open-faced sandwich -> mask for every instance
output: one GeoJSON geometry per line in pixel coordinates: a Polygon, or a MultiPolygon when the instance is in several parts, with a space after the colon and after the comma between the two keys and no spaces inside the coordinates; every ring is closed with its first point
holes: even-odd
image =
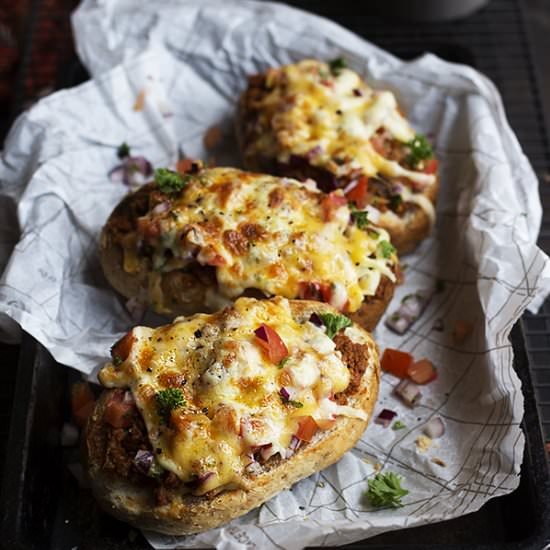
{"type": "Polygon", "coordinates": [[[156,170],[154,181],[122,200],[108,220],[101,235],[100,256],[105,275],[114,288],[123,295],[152,305],[157,312],[173,314],[185,314],[216,310],[242,295],[257,297],[282,296],[286,298],[321,300],[348,314],[368,330],[374,328],[392,296],[398,273],[398,261],[387,232],[370,224],[362,213],[350,208],[341,190],[326,194],[319,192],[313,183],[305,184],[289,179],[245,172],[230,168],[202,169],[196,167],[193,172],[182,175],[164,169],[156,170]]]}
{"type": "Polygon", "coordinates": [[[89,418],[83,440],[85,463],[94,493],[107,512],[138,527],[170,534],[195,533],[224,524],[256,507],[299,480],[336,462],[360,438],[372,413],[379,386],[379,360],[376,345],[368,333],[327,304],[308,301],[290,301],[279,297],[268,300],[239,298],[233,306],[213,314],[201,314],[176,319],[173,324],[154,329],[137,326],[112,347],[112,360],[98,375],[105,388],[89,418]]]}
{"type": "Polygon", "coordinates": [[[410,251],[428,234],[435,218],[434,205],[438,188],[437,161],[433,156],[431,146],[423,136],[416,134],[402,114],[392,92],[371,89],[355,72],[347,68],[341,59],[328,64],[314,60],[305,60],[296,64],[273,68],[250,78],[248,87],[241,97],[237,123],[238,134],[245,165],[248,169],[301,179],[313,178],[326,193],[342,187],[347,198],[360,210],[367,210],[371,220],[389,231],[392,242],[400,254],[410,251]]]}

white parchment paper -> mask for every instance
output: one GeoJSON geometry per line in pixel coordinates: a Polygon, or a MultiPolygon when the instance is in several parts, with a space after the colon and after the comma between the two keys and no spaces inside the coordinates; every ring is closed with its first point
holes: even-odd
{"type": "MultiPolygon", "coordinates": [[[[143,2],[139,0],[84,0],[73,20],[79,54],[94,80],[44,99],[19,118],[7,138],[0,163],[0,284],[0,329],[4,340],[16,340],[19,326],[39,340],[58,361],[88,374],[105,361],[112,342],[136,322],[103,278],[98,262],[97,243],[99,229],[128,188],[108,180],[107,172],[117,164],[116,148],[124,141],[156,166],[174,165],[178,152],[223,164],[240,165],[232,129],[235,103],[249,73],[308,57],[328,59],[341,55],[374,86],[393,89],[415,128],[433,138],[440,163],[442,183],[435,234],[404,260],[407,275],[389,311],[409,292],[444,281],[444,288],[434,296],[426,312],[407,334],[399,338],[380,325],[375,334],[381,348],[396,347],[431,360],[438,368],[438,379],[424,388],[422,404],[411,411],[390,394],[397,380],[384,373],[376,414],[383,408],[394,409],[407,428],[398,432],[372,423],[355,449],[336,465],[302,482],[231,525],[196,536],[178,538],[147,534],[155,548],[216,546],[223,549],[266,548],[298,549],[308,545],[340,545],[389,530],[443,520],[474,511],[489,499],[517,488],[524,442],[520,428],[523,400],[507,335],[525,308],[538,309],[550,287],[549,259],[534,245],[542,217],[536,178],[507,122],[498,93],[492,83],[471,68],[451,64],[429,55],[406,64],[327,20],[278,4],[228,0],[143,2]],[[374,473],[374,464],[401,474],[409,493],[398,510],[373,510],[364,498],[368,477],[374,473]],[[447,432],[423,453],[414,442],[431,416],[442,416],[447,432]],[[474,323],[474,333],[461,345],[454,344],[451,334],[456,319],[474,323]],[[203,147],[203,134],[214,124],[222,129],[222,146],[208,154],[203,147]],[[133,108],[140,93],[146,99],[142,111],[133,108]]],[[[142,323],[159,323],[154,317],[146,317],[142,323]]]]}

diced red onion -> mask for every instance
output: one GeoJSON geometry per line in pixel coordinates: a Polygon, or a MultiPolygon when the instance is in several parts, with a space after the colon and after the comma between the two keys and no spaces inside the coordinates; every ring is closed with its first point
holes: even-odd
{"type": "Polygon", "coordinates": [[[170,203],[167,201],[163,201],[155,206],[151,211],[153,215],[157,215],[162,213],[168,211],[170,207],[170,203]]]}
{"type": "Polygon", "coordinates": [[[124,165],[119,165],[109,171],[108,176],[111,182],[123,182],[125,179],[126,171],[124,165]]]}
{"type": "Polygon", "coordinates": [[[404,379],[394,388],[394,393],[402,399],[405,403],[411,407],[413,407],[419,402],[421,398],[421,394],[420,390],[417,385],[408,380],[404,379]]]}
{"type": "Polygon", "coordinates": [[[293,434],[289,447],[292,451],[296,451],[300,446],[301,444],[301,440],[295,436],[293,434]]]}
{"type": "Polygon", "coordinates": [[[114,182],[122,182],[127,185],[133,187],[141,185],[146,182],[153,172],[152,164],[143,156],[136,156],[134,157],[125,157],[120,165],[117,166],[110,171],[108,175],[110,180],[114,182]]]}
{"type": "Polygon", "coordinates": [[[323,327],[324,325],[323,321],[322,320],[318,314],[314,312],[310,315],[309,322],[310,322],[319,327],[323,327]]]}
{"type": "Polygon", "coordinates": [[[65,447],[69,447],[77,445],[79,435],[78,428],[74,424],[65,422],[62,427],[61,434],[61,445],[65,447]]]}
{"type": "Polygon", "coordinates": [[[401,195],[404,190],[404,185],[400,183],[396,182],[392,184],[391,189],[391,194],[394,195],[401,195]]]}
{"type": "Polygon", "coordinates": [[[138,450],[134,457],[133,462],[135,466],[139,471],[145,475],[148,475],[150,469],[153,463],[154,457],[153,453],[149,451],[143,450],[138,450]]]}
{"type": "Polygon", "coordinates": [[[306,159],[310,160],[311,159],[319,155],[323,150],[321,146],[317,145],[311,149],[304,155],[306,159]]]}
{"type": "Polygon", "coordinates": [[[409,318],[401,316],[399,312],[395,312],[387,318],[385,322],[386,326],[398,334],[404,334],[408,329],[412,323],[412,322],[409,318]]]}
{"type": "Polygon", "coordinates": [[[383,409],[380,413],[375,420],[375,423],[378,424],[383,425],[384,428],[388,427],[397,414],[397,413],[391,410],[387,409],[383,409]]]}
{"type": "Polygon", "coordinates": [[[412,294],[405,296],[402,300],[399,309],[386,318],[385,322],[386,326],[398,334],[402,334],[407,331],[412,324],[419,318],[427,306],[433,294],[433,289],[421,289],[412,294]]]}
{"type": "Polygon", "coordinates": [[[266,330],[265,326],[261,325],[263,326],[258,327],[254,332],[257,337],[266,342],[268,342],[267,330],[266,330]]]}
{"type": "Polygon", "coordinates": [[[438,417],[434,417],[425,425],[423,430],[426,435],[432,439],[440,438],[445,432],[445,427],[443,422],[441,418],[437,416],[438,417]]]}
{"type": "Polygon", "coordinates": [[[286,401],[290,400],[290,395],[286,388],[282,387],[279,392],[283,399],[288,400],[286,401]]]}

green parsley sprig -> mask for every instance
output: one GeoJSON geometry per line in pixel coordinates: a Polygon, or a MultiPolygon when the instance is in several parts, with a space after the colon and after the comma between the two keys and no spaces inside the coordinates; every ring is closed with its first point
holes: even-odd
{"type": "Polygon", "coordinates": [[[406,160],[411,166],[415,167],[423,160],[429,159],[433,156],[433,152],[431,144],[428,141],[425,136],[421,134],[417,134],[414,138],[407,143],[410,150],[410,152],[406,160]]]}
{"type": "Polygon", "coordinates": [[[357,209],[354,203],[349,203],[349,207],[351,211],[351,215],[352,219],[356,224],[359,229],[366,229],[370,223],[368,219],[368,211],[363,211],[357,209]]]}
{"type": "Polygon", "coordinates": [[[395,247],[388,241],[381,241],[378,245],[378,250],[383,258],[388,259],[393,255],[396,251],[395,247]]]}
{"type": "Polygon", "coordinates": [[[339,76],[343,69],[347,68],[347,64],[344,58],[339,57],[332,60],[328,63],[331,73],[335,76],[339,76]]]}
{"type": "Polygon", "coordinates": [[[392,426],[392,430],[396,431],[398,430],[405,429],[407,426],[402,422],[398,420],[396,420],[392,426]]]}
{"type": "Polygon", "coordinates": [[[117,157],[122,160],[123,159],[130,156],[130,149],[129,145],[125,142],[124,142],[118,147],[117,152],[117,157]]]}
{"type": "Polygon", "coordinates": [[[164,168],[159,168],[155,170],[154,177],[155,181],[162,192],[167,194],[181,191],[185,186],[189,180],[189,176],[182,176],[177,172],[164,168]]]}
{"type": "Polygon", "coordinates": [[[409,491],[401,486],[401,478],[392,472],[386,473],[379,473],[373,478],[368,480],[368,490],[366,494],[367,498],[372,506],[379,508],[385,507],[396,508],[402,507],[401,498],[407,495],[409,491]]]}
{"type": "Polygon", "coordinates": [[[343,315],[327,313],[320,313],[319,316],[323,322],[326,328],[326,333],[329,338],[333,339],[336,334],[341,330],[352,325],[351,320],[347,317],[343,315]]]}
{"type": "Polygon", "coordinates": [[[163,423],[167,424],[172,410],[185,406],[186,402],[184,398],[182,390],[178,388],[166,388],[168,389],[162,390],[155,394],[155,399],[157,407],[157,412],[163,423]]]}

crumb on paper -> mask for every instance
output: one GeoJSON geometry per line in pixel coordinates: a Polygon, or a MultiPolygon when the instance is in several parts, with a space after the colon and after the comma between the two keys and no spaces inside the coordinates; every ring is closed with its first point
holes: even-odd
{"type": "Polygon", "coordinates": [[[362,461],[367,464],[370,465],[372,465],[372,463],[369,458],[365,457],[362,457],[362,461]]]}
{"type": "Polygon", "coordinates": [[[437,457],[432,457],[430,461],[442,467],[446,467],[447,466],[446,464],[441,458],[437,457]]]}
{"type": "Polygon", "coordinates": [[[424,435],[420,435],[416,438],[415,442],[417,447],[419,451],[423,453],[425,452],[431,447],[432,443],[432,439],[424,435]]]}
{"type": "Polygon", "coordinates": [[[473,328],[473,323],[465,320],[456,320],[454,326],[452,336],[454,344],[460,344],[464,342],[468,338],[472,332],[473,328]]]}
{"type": "Polygon", "coordinates": [[[133,108],[133,110],[138,112],[142,110],[144,106],[145,100],[145,90],[141,89],[138,94],[135,102],[133,108]]]}
{"type": "Polygon", "coordinates": [[[317,487],[322,488],[326,487],[325,486],[325,483],[322,481],[318,481],[317,483],[317,487]]]}
{"type": "Polygon", "coordinates": [[[221,130],[218,126],[214,126],[209,128],[205,134],[203,140],[204,146],[207,150],[211,150],[215,148],[219,143],[221,139],[221,130]]]}
{"type": "Polygon", "coordinates": [[[382,464],[381,464],[377,462],[378,463],[374,464],[374,470],[378,472],[379,471],[382,469],[382,464]]]}

